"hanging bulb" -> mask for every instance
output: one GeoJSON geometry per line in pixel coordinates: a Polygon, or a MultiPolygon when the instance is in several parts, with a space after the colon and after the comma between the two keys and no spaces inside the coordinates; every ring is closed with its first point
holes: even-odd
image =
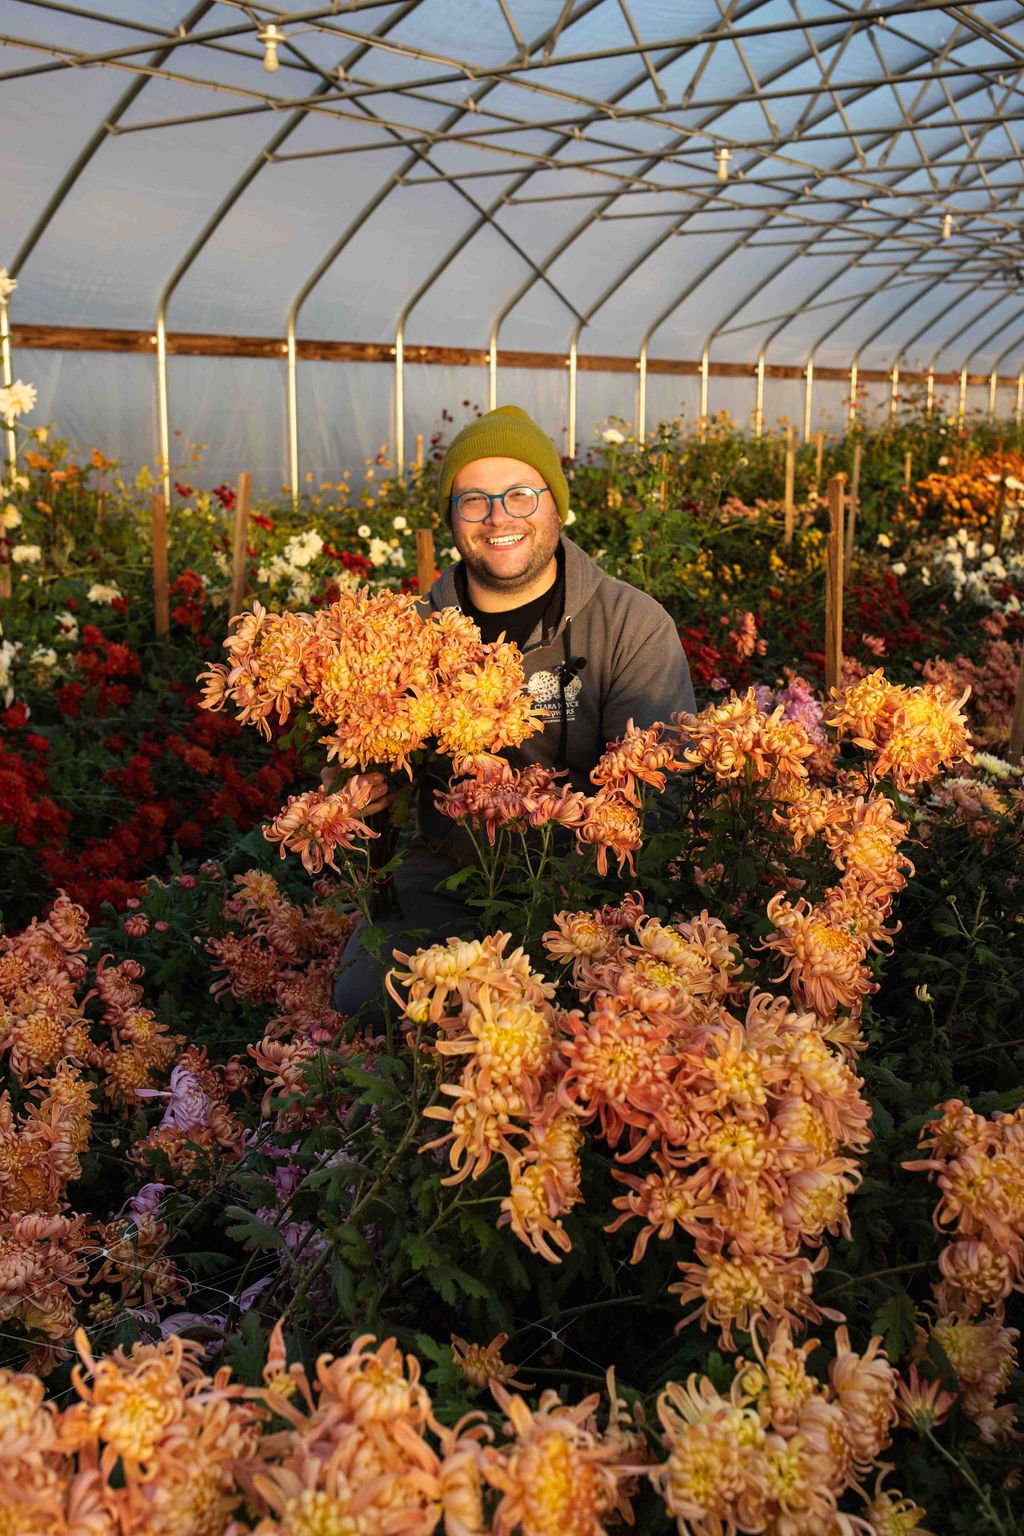
{"type": "Polygon", "coordinates": [[[942,238],[944,241],[950,238],[953,228],[953,217],[950,212],[946,212],[943,217],[942,230],[942,238]]]}
{"type": "Polygon", "coordinates": [[[717,179],[721,182],[727,181],[729,176],[729,162],[731,158],[731,154],[728,148],[723,146],[716,149],[717,172],[717,179]]]}
{"type": "Polygon", "coordinates": [[[263,62],[263,66],[266,72],[271,73],[276,72],[279,67],[278,50],[279,45],[285,41],[285,34],[274,24],[270,24],[258,33],[258,39],[264,46],[265,50],[263,62]]]}

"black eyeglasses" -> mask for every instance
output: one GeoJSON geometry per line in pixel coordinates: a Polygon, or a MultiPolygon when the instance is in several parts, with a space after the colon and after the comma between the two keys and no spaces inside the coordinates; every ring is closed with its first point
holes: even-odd
{"type": "Polygon", "coordinates": [[[515,518],[527,518],[536,511],[541,495],[549,491],[549,487],[514,486],[500,493],[491,494],[472,488],[450,498],[455,511],[464,521],[483,522],[490,516],[494,502],[499,501],[508,515],[515,518]]]}

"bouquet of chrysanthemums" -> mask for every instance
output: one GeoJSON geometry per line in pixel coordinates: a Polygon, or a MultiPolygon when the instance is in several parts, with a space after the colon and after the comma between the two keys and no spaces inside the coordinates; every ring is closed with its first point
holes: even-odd
{"type": "Polygon", "coordinates": [[[377,835],[358,816],[375,802],[378,771],[404,771],[412,778],[414,770],[434,752],[450,760],[456,772],[468,773],[496,762],[496,753],[521,744],[543,724],[525,690],[521,655],[513,643],[483,643],[473,622],[454,608],[424,616],[417,598],[402,593],[359,591],[346,593],[317,613],[270,613],[259,604],[234,619],[225,647],[231,660],[213,665],[202,674],[204,706],[215,711],[230,703],[243,723],[255,725],[267,738],[291,720],[296,734],[325,748],[327,761],[353,772],[329,791],[322,787],[293,797],[266,831],[267,837],[298,853],[311,874],[334,862],[335,850],[352,848],[357,840],[377,835]]]}

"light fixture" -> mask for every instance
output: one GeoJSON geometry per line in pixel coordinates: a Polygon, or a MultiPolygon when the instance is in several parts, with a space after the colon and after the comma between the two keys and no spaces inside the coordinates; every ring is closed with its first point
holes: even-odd
{"type": "Polygon", "coordinates": [[[953,215],[948,211],[944,214],[942,226],[942,238],[944,241],[949,239],[953,230],[953,215]]]}
{"type": "Polygon", "coordinates": [[[717,179],[721,182],[727,181],[729,176],[729,161],[732,159],[730,150],[726,146],[721,146],[716,150],[717,174],[717,179]]]}
{"type": "Polygon", "coordinates": [[[278,46],[285,41],[285,34],[272,22],[258,33],[258,39],[264,46],[265,51],[263,62],[264,69],[269,73],[275,72],[279,69],[278,46]]]}

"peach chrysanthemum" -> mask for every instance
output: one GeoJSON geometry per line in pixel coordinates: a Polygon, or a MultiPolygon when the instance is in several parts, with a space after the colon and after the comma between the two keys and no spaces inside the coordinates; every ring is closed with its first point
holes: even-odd
{"type": "Polygon", "coordinates": [[[292,796],[277,817],[262,829],[268,841],[280,843],[280,854],[283,859],[288,851],[299,852],[304,867],[311,874],[318,874],[326,865],[337,870],[335,855],[338,849],[351,850],[361,841],[374,838],[379,835],[358,818],[358,814],[369,802],[371,791],[365,776],[355,775],[339,790],[331,792],[319,789],[292,796]]]}
{"type": "Polygon", "coordinates": [[[579,851],[588,846],[597,847],[596,867],[601,876],[607,876],[609,854],[614,854],[617,860],[619,873],[626,865],[631,874],[635,873],[632,856],[642,845],[642,830],[637,810],[615,791],[598,790],[598,794],[586,800],[584,819],[574,828],[579,851]]]}
{"type": "Polygon", "coordinates": [[[956,1374],[963,1410],[978,1428],[984,1441],[993,1442],[1005,1436],[1013,1426],[1014,1412],[1011,1404],[997,1406],[997,1398],[1008,1388],[1017,1360],[1018,1329],[1008,1327],[996,1316],[974,1320],[953,1314],[939,1314],[926,1336],[919,1336],[919,1352],[924,1354],[929,1339],[934,1339],[941,1348],[956,1374]]]}
{"type": "Polygon", "coordinates": [[[837,1403],[843,1413],[854,1463],[861,1472],[866,1472],[891,1440],[890,1430],[897,1422],[896,1390],[897,1376],[881,1348],[881,1338],[872,1338],[862,1356],[852,1350],[846,1325],[836,1330],[837,1355],[830,1368],[829,1379],[837,1403]]]}
{"type": "Polygon", "coordinates": [[[666,726],[658,724],[643,729],[636,727],[630,718],[621,740],[610,743],[589,776],[597,788],[618,792],[630,805],[639,806],[638,783],[650,785],[660,792],[666,787],[666,772],[678,772],[686,766],[674,756],[674,746],[668,738],[666,726]]]}
{"type": "Polygon", "coordinates": [[[767,915],[775,926],[764,942],[765,947],[778,952],[787,962],[781,978],[788,978],[794,997],[824,1020],[831,1019],[838,1007],[845,1007],[854,1017],[859,1014],[864,996],[877,989],[866,966],[866,945],[863,939],[831,922],[827,909],[810,903],[802,896],[792,903],[784,892],[778,892],[767,904],[767,915]]]}
{"type": "Polygon", "coordinates": [[[835,712],[828,723],[862,747],[876,754],[871,772],[878,778],[891,778],[898,788],[907,789],[934,777],[940,768],[961,760],[972,761],[969,730],[961,709],[970,693],[969,688],[958,698],[939,685],[928,684],[913,688],[889,684],[880,668],[849,687],[835,691],[835,712]]]}
{"type": "Polygon", "coordinates": [[[722,703],[710,706],[699,714],[680,714],[672,716],[683,747],[682,756],[687,763],[704,769],[722,783],[748,775],[755,780],[806,780],[807,761],[815,753],[815,745],[804,726],[797,720],[784,718],[784,706],[780,705],[769,715],[760,709],[753,688],[741,697],[733,693],[722,703]]]}
{"type": "Polygon", "coordinates": [[[509,1536],[518,1531],[523,1536],[604,1536],[605,1518],[618,1503],[617,1446],[603,1443],[591,1424],[596,1395],[571,1408],[561,1403],[555,1391],[544,1391],[535,1410],[499,1386],[493,1389],[498,1404],[507,1415],[514,1442],[501,1450],[487,1450],[482,1458],[485,1480],[502,1495],[493,1517],[492,1536],[509,1536]]]}
{"type": "Polygon", "coordinates": [[[485,1346],[470,1343],[454,1334],[451,1338],[452,1360],[469,1386],[478,1390],[488,1387],[492,1382],[505,1386],[515,1387],[521,1391],[532,1390],[532,1384],[518,1380],[517,1367],[503,1360],[501,1353],[510,1336],[503,1332],[497,1335],[485,1346]]]}

